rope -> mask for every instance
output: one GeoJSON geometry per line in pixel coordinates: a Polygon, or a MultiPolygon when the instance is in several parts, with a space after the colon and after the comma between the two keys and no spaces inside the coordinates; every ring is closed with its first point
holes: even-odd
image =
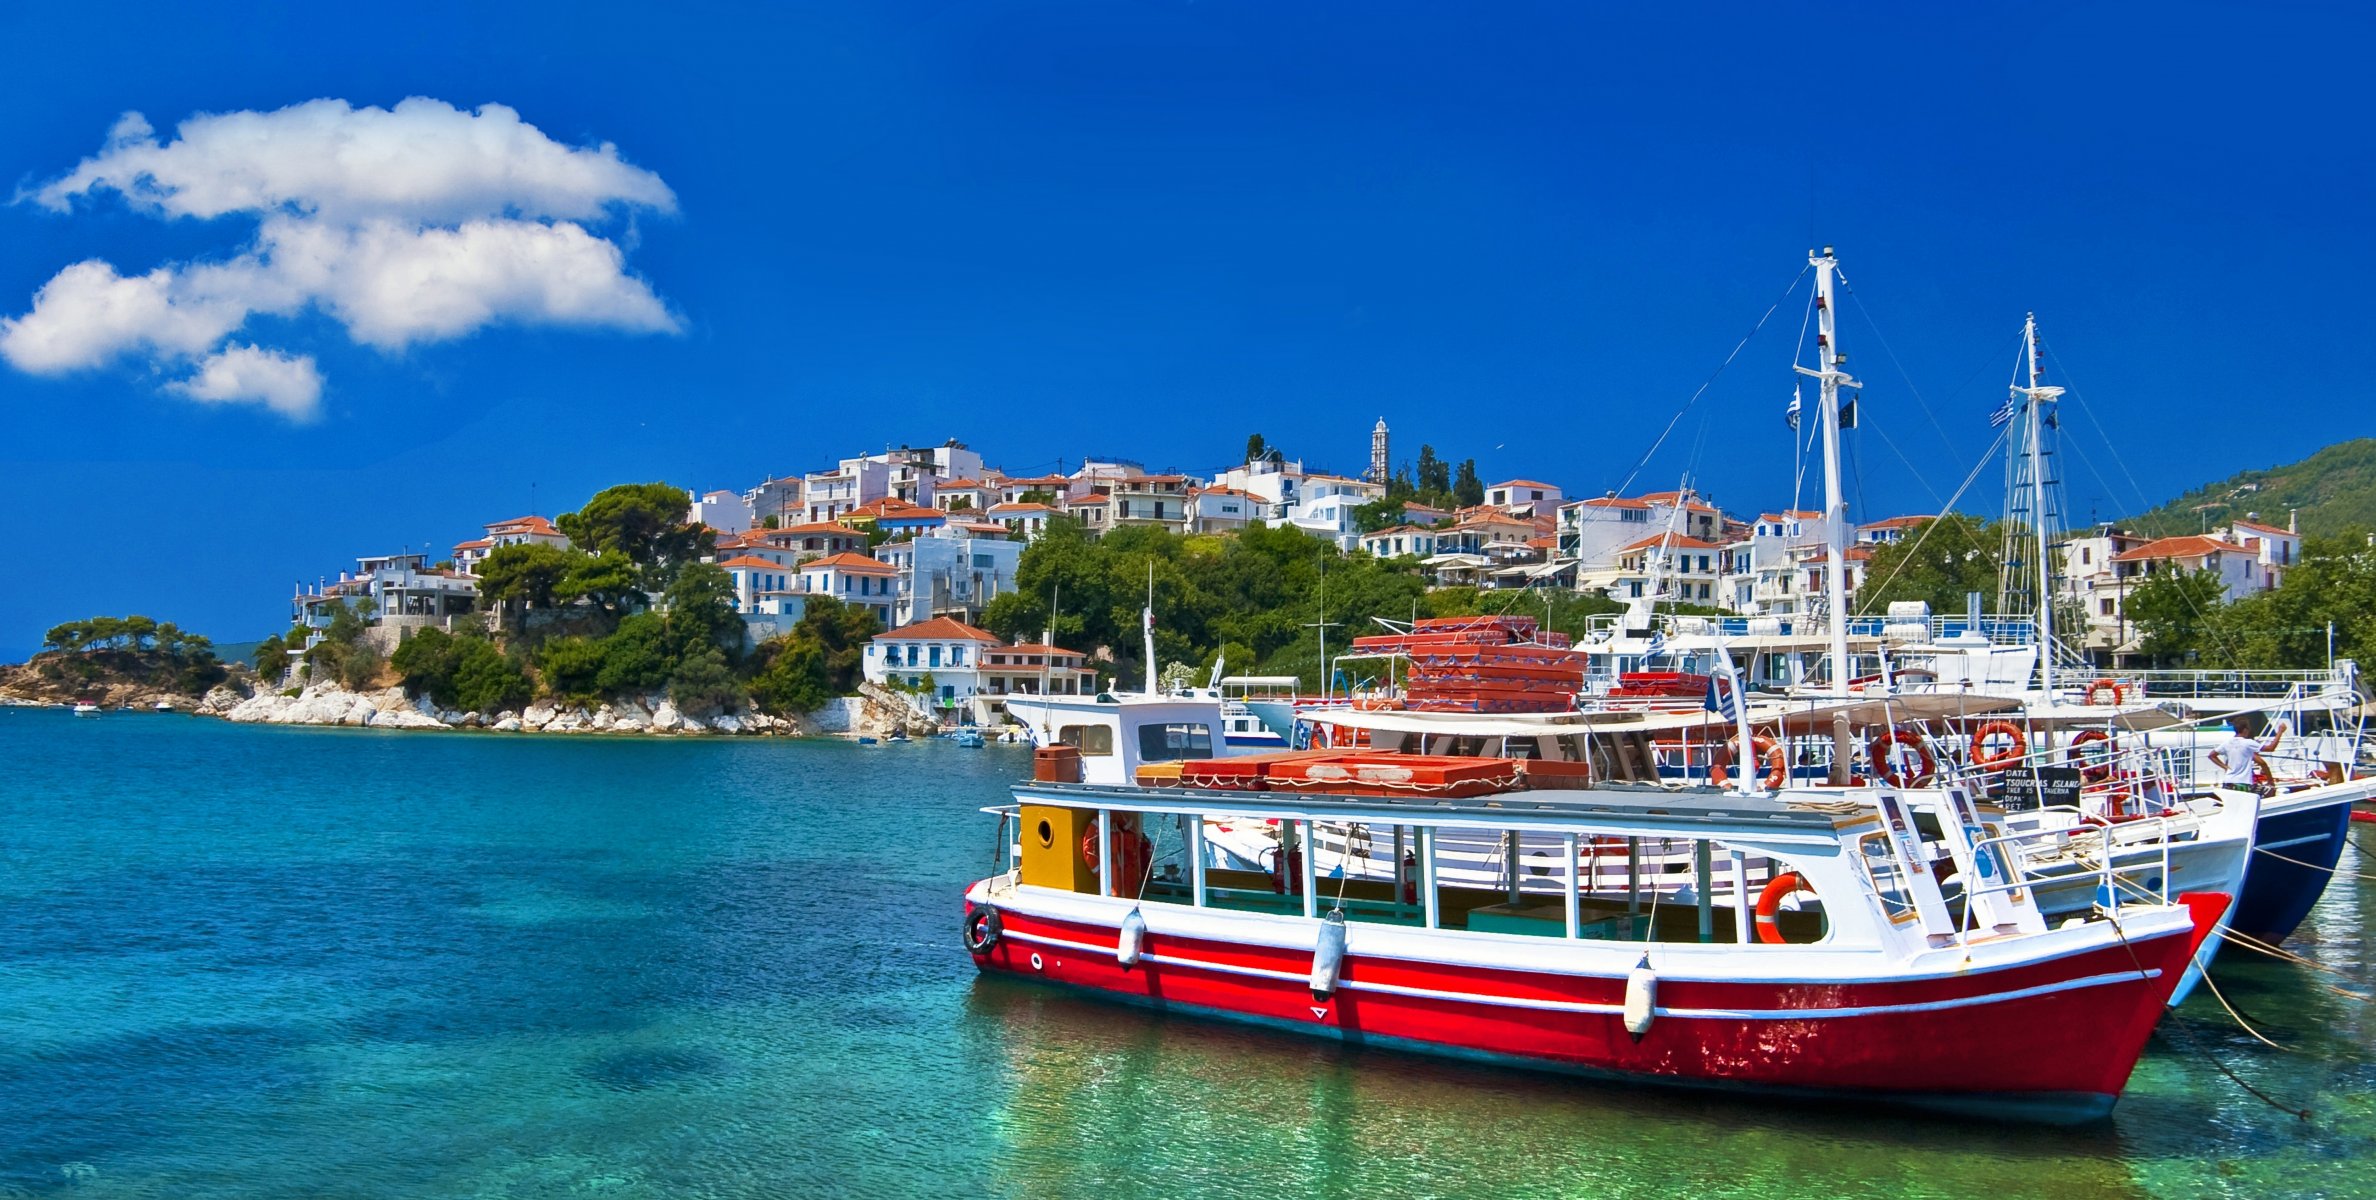
{"type": "MultiPolygon", "coordinates": [[[[2237,1075],[2216,1057],[2195,1042],[2191,1032],[2181,1023],[2173,1021],[2167,1026],[2184,1039],[2187,1048],[2195,1052],[2240,1089],[2280,1112],[2286,1112],[2305,1122],[2313,1118],[2310,1110],[2292,1108],[2274,1099],[2237,1075]]],[[[2207,971],[2200,972],[2202,980],[2233,1019],[2256,1038],[2280,1050],[2285,1049],[2252,1029],[2218,992],[2207,971]]],[[[2116,916],[2107,916],[2108,922],[2141,975],[2146,972],[2116,916]]]]}
{"type": "Polygon", "coordinates": [[[2339,875],[2363,881],[2376,881],[2376,875],[2343,870],[2340,866],[2330,867],[2321,867],[2315,864],[2291,858],[2268,849],[2255,846],[2255,853],[2265,854],[2282,862],[2312,870],[2326,872],[2332,875],[2339,875]]]}
{"type": "Polygon", "coordinates": [[[1767,321],[1812,269],[1812,263],[1802,269],[1791,283],[1725,357],[1718,367],[1695,390],[1682,408],[1678,409],[1650,448],[1637,462],[1624,478],[1617,490],[1621,495],[1630,488],[1634,480],[1662,445],[1680,420],[1693,406],[1762,328],[1767,321]]]}
{"type": "Polygon", "coordinates": [[[1924,524],[1922,532],[1878,585],[1859,590],[1869,597],[1859,614],[1870,614],[1872,602],[1879,599],[1887,585],[1920,548],[1932,531],[1940,527],[1965,491],[1973,484],[1995,450],[2006,438],[2011,427],[2009,423],[2004,429],[2000,429],[1995,438],[1963,482],[1948,499],[1938,518],[1924,524]]]}

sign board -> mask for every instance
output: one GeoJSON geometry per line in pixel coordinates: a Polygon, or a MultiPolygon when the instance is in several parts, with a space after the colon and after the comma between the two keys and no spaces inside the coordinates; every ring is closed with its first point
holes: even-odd
{"type": "Polygon", "coordinates": [[[2006,811],[2031,811],[2043,806],[2079,807],[2081,801],[2082,777],[2080,769],[2075,767],[2015,767],[2006,771],[1997,786],[1996,797],[2006,811]]]}

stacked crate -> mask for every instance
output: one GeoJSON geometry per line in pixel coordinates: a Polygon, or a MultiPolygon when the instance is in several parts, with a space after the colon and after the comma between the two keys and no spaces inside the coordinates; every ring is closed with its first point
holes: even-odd
{"type": "Polygon", "coordinates": [[[1518,616],[1423,618],[1407,633],[1355,638],[1357,651],[1403,654],[1409,667],[1403,705],[1410,710],[1491,714],[1573,711],[1587,672],[1587,655],[1571,648],[1566,634],[1542,631],[1533,618],[1518,616]]]}

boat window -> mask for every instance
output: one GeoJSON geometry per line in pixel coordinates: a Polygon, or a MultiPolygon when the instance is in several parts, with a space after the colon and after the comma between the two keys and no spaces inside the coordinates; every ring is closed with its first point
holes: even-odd
{"type": "Polygon", "coordinates": [[[1107,756],[1113,753],[1113,729],[1104,725],[1068,725],[1060,727],[1058,737],[1061,743],[1076,747],[1083,756],[1107,756]]]}
{"type": "Polygon", "coordinates": [[[1905,878],[1896,861],[1888,834],[1878,830],[1860,838],[1857,844],[1858,858],[1872,882],[1886,916],[1894,924],[1905,924],[1918,918],[1905,878]]]}
{"type": "Polygon", "coordinates": [[[1203,723],[1151,723],[1139,728],[1139,755],[1142,762],[1161,762],[1192,758],[1204,758],[1212,756],[1212,739],[1209,726],[1203,723]]]}

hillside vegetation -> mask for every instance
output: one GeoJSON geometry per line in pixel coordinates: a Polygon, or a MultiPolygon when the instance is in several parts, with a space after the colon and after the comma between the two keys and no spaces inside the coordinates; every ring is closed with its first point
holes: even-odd
{"type": "Polygon", "coordinates": [[[2128,522],[2140,533],[2163,536],[2201,532],[2203,528],[2256,513],[2262,523],[2285,526],[2290,511],[2298,510],[2301,532],[2311,536],[2332,536],[2376,530],[2376,438],[2363,438],[2334,444],[2297,463],[2239,473],[2225,480],[2196,488],[2128,522]]]}

